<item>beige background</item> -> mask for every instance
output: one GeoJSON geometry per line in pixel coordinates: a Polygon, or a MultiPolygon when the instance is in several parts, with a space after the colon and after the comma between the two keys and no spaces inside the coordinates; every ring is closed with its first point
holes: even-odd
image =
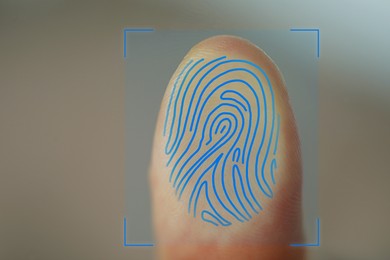
{"type": "Polygon", "coordinates": [[[124,205],[124,70],[122,29],[126,27],[147,26],[158,28],[261,28],[321,27],[321,52],[319,81],[320,95],[319,135],[320,213],[322,224],[322,247],[310,249],[311,259],[390,259],[390,254],[390,202],[390,176],[388,168],[390,140],[390,92],[388,66],[390,58],[390,36],[388,32],[390,5],[388,1],[371,1],[363,4],[358,1],[324,1],[321,5],[308,1],[282,1],[271,4],[253,0],[240,4],[236,1],[167,1],[163,4],[149,1],[114,1],[0,0],[0,259],[148,259],[152,257],[152,249],[132,249],[123,247],[122,232],[124,205]]]}

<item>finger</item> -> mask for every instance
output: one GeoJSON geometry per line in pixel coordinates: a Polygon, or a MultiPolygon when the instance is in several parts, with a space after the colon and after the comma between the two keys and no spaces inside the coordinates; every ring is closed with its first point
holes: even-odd
{"type": "Polygon", "coordinates": [[[301,167],[298,136],[286,89],[280,72],[270,58],[259,48],[245,40],[230,36],[216,36],[203,41],[193,47],[185,57],[172,77],[162,102],[155,133],[150,175],[152,186],[154,221],[159,255],[164,259],[302,259],[303,249],[292,248],[288,244],[302,240],[301,219],[301,167]]]}

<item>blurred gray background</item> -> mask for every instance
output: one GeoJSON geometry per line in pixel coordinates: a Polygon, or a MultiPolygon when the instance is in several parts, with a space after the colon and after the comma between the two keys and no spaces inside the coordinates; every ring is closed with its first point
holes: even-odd
{"type": "Polygon", "coordinates": [[[0,0],[0,259],[149,259],[153,257],[153,248],[123,248],[124,172],[125,63],[123,57],[123,27],[152,27],[164,29],[282,29],[294,27],[321,28],[321,55],[319,65],[319,211],[322,222],[321,247],[309,249],[311,259],[390,259],[390,202],[390,172],[386,163],[390,160],[390,85],[389,81],[390,39],[390,1],[325,1],[318,3],[311,1],[216,1],[124,1],[0,0]]]}

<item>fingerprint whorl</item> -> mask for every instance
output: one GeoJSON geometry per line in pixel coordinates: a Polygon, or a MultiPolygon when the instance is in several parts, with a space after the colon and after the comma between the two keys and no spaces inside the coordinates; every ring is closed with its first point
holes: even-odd
{"type": "Polygon", "coordinates": [[[273,89],[266,73],[257,65],[247,60],[235,59],[228,59],[224,56],[210,61],[200,60],[190,60],[176,77],[169,98],[164,125],[163,134],[166,141],[165,150],[168,159],[166,166],[171,168],[169,179],[179,199],[188,202],[188,212],[195,217],[200,215],[201,219],[216,226],[229,226],[236,222],[248,221],[263,209],[259,198],[273,198],[272,188],[275,184],[274,173],[277,168],[276,154],[278,142],[280,118],[276,115],[273,89]]]}

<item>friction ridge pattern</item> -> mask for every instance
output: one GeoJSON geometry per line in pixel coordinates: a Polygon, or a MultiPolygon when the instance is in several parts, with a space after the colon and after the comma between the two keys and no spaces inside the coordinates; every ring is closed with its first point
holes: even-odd
{"type": "Polygon", "coordinates": [[[237,222],[245,222],[263,210],[260,199],[272,199],[277,165],[276,159],[280,127],[280,115],[276,112],[274,93],[270,80],[264,70],[251,61],[240,59],[229,59],[225,56],[208,61],[202,59],[189,61],[180,72],[175,80],[170,94],[164,122],[165,153],[168,157],[166,165],[170,170],[169,180],[179,200],[188,202],[188,213],[195,217],[200,216],[202,220],[216,226],[229,226],[237,222]]]}

